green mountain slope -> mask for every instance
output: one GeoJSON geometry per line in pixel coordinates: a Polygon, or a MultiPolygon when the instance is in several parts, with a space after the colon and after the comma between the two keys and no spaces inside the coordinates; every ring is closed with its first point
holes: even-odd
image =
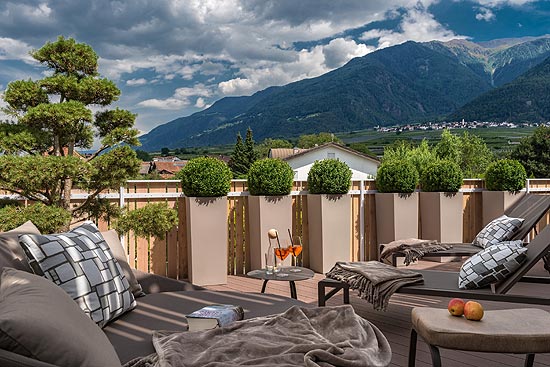
{"type": "Polygon", "coordinates": [[[336,132],[363,129],[379,125],[394,125],[427,120],[451,113],[461,106],[506,80],[514,78],[542,60],[544,56],[550,56],[550,37],[525,40],[510,40],[481,45],[464,40],[457,40],[445,43],[435,41],[426,43],[409,42],[377,51],[360,58],[354,59],[342,67],[319,77],[303,80],[280,87],[272,87],[248,97],[223,98],[207,109],[189,116],[180,118],[160,126],[141,138],[144,150],[157,150],[163,147],[187,147],[233,143],[237,132],[244,133],[249,126],[253,129],[255,138],[259,140],[269,137],[292,137],[307,133],[326,131],[336,132]]]}
{"type": "Polygon", "coordinates": [[[533,122],[545,122],[550,121],[550,56],[547,59],[510,83],[486,93],[479,97],[468,103],[457,111],[450,115],[450,119],[458,120],[463,118],[467,120],[496,121],[533,122]]]}

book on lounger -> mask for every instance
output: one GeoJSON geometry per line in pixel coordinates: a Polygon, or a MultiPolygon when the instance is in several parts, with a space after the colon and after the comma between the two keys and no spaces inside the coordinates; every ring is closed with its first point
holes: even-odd
{"type": "Polygon", "coordinates": [[[215,328],[216,327],[222,327],[227,325],[232,322],[236,321],[243,320],[244,316],[244,311],[241,306],[227,305],[209,305],[211,306],[206,306],[186,316],[189,327],[189,331],[195,331],[215,328]]]}

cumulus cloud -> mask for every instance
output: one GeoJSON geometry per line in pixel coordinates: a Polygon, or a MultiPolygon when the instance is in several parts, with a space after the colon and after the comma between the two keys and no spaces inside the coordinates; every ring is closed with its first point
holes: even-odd
{"type": "Polygon", "coordinates": [[[421,42],[425,42],[434,40],[447,41],[458,38],[466,38],[463,36],[457,35],[452,31],[446,28],[434,19],[433,15],[428,12],[422,7],[415,7],[407,12],[400,23],[398,31],[390,30],[385,30],[375,29],[364,32],[360,38],[363,40],[378,40],[378,47],[383,48],[403,43],[410,40],[421,42]]]}
{"type": "Polygon", "coordinates": [[[494,13],[493,13],[491,9],[483,7],[481,7],[477,10],[479,10],[479,13],[476,14],[475,18],[480,21],[485,21],[489,22],[495,19],[496,19],[496,17],[494,13]]]}
{"type": "Polygon", "coordinates": [[[0,60],[20,60],[26,63],[32,64],[37,62],[31,57],[29,53],[32,49],[32,47],[26,43],[12,38],[0,37],[0,60]]]}
{"type": "Polygon", "coordinates": [[[126,85],[131,86],[139,86],[147,84],[147,80],[144,78],[138,78],[136,79],[131,79],[126,81],[126,85]]]}
{"type": "MultiPolygon", "coordinates": [[[[137,106],[166,110],[177,110],[192,104],[191,99],[194,97],[212,97],[212,92],[211,88],[200,83],[190,87],[177,88],[171,97],[164,99],[149,99],[139,102],[137,106]]],[[[201,98],[203,106],[205,105],[204,100],[201,98]]],[[[195,104],[201,104],[198,100],[195,104]]]]}

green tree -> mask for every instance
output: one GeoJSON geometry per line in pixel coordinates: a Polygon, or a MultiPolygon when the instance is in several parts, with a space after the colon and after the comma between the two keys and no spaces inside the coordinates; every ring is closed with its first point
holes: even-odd
{"type": "Polygon", "coordinates": [[[461,137],[461,158],[459,163],[465,178],[477,178],[482,177],[487,168],[494,160],[494,154],[481,137],[466,132],[465,131],[461,137]]]}
{"type": "Polygon", "coordinates": [[[459,137],[453,134],[447,129],[442,131],[441,139],[435,147],[436,155],[441,159],[455,162],[459,162],[461,158],[461,141],[459,137]]]}
{"type": "Polygon", "coordinates": [[[4,153],[0,158],[0,188],[50,206],[57,206],[66,210],[74,217],[89,213],[103,206],[103,211],[109,211],[97,197],[102,190],[119,186],[138,172],[139,164],[135,152],[127,145],[139,145],[138,130],[133,128],[135,115],[128,111],[117,108],[105,109],[120,96],[120,91],[112,81],[100,77],[97,64],[98,56],[90,46],[60,36],[57,41],[47,43],[41,48],[30,53],[32,57],[50,69],[47,76],[39,80],[20,80],[9,83],[3,97],[8,106],[3,111],[11,116],[12,121],[0,124],[0,150],[4,153]],[[78,156],[75,151],[77,147],[88,149],[92,146],[94,131],[101,144],[99,149],[91,156],[85,159],[78,156]],[[88,198],[75,205],[71,205],[70,198],[73,186],[90,192],[88,198]],[[91,104],[102,109],[93,115],[90,109],[91,104]]]}
{"type": "Polygon", "coordinates": [[[256,145],[256,149],[257,157],[264,158],[268,157],[270,149],[281,148],[292,148],[293,146],[291,142],[287,140],[281,139],[275,139],[267,138],[261,144],[256,145]]]}
{"type": "Polygon", "coordinates": [[[528,176],[539,178],[546,178],[550,177],[550,127],[540,126],[534,132],[531,136],[522,139],[512,152],[511,154],[511,158],[520,161],[527,171],[528,176]]]}
{"type": "Polygon", "coordinates": [[[236,143],[232,152],[230,160],[228,164],[230,168],[233,173],[233,177],[238,178],[243,178],[247,175],[249,168],[247,161],[245,149],[240,133],[238,133],[236,139],[236,143]]]}
{"type": "Polygon", "coordinates": [[[382,162],[400,162],[409,161],[416,169],[420,176],[427,167],[437,161],[438,158],[434,150],[429,145],[426,139],[424,139],[419,146],[415,147],[406,141],[397,141],[385,148],[382,162]]]}
{"type": "Polygon", "coordinates": [[[171,153],[170,152],[169,148],[165,147],[164,147],[162,148],[161,149],[161,155],[163,156],[167,156],[171,153]]]}
{"type": "Polygon", "coordinates": [[[136,150],[136,155],[138,159],[145,162],[149,162],[153,159],[152,158],[151,154],[145,151],[141,150],[136,150]]]}
{"type": "Polygon", "coordinates": [[[342,144],[342,140],[334,136],[334,134],[325,132],[322,132],[318,134],[303,135],[299,137],[297,144],[298,147],[303,148],[312,148],[316,146],[322,145],[326,143],[333,142],[337,143],[342,144]]]}
{"type": "Polygon", "coordinates": [[[452,134],[447,130],[443,130],[440,142],[435,146],[436,155],[441,159],[456,162],[459,164],[465,178],[475,178],[482,177],[488,166],[494,159],[494,155],[487,146],[483,139],[475,135],[465,132],[460,136],[452,134]]]}
{"type": "Polygon", "coordinates": [[[253,139],[252,129],[248,128],[247,131],[244,144],[244,150],[248,168],[247,173],[250,168],[250,167],[257,159],[257,154],[255,148],[255,143],[253,139]]]}

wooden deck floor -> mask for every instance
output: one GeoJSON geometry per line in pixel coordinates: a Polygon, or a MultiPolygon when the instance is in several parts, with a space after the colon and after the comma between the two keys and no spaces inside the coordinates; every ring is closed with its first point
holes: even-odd
{"type": "MultiPolygon", "coordinates": [[[[389,340],[392,350],[392,366],[407,366],[408,346],[411,325],[410,314],[412,308],[425,306],[442,308],[446,308],[449,298],[429,297],[397,294],[392,297],[388,311],[373,311],[372,306],[358,297],[353,292],[349,295],[351,303],[357,313],[377,326],[389,340]]],[[[443,367],[463,367],[470,366],[474,367],[523,366],[523,355],[477,353],[446,350],[441,350],[443,367]]],[[[207,287],[213,290],[227,290],[256,293],[261,290],[262,281],[244,276],[230,276],[227,285],[207,287]]],[[[298,297],[301,301],[317,306],[317,282],[325,277],[321,274],[316,274],[311,280],[296,282],[298,297]]],[[[457,270],[461,264],[456,262],[443,264],[422,261],[408,268],[447,270],[457,270]]],[[[492,310],[512,308],[543,308],[550,312],[550,307],[545,307],[517,304],[482,301],[485,310],[492,310]]],[[[431,367],[431,358],[427,345],[419,340],[416,365],[420,367],[431,367]]],[[[270,293],[289,296],[289,287],[287,282],[270,281],[267,286],[266,293],[270,293]]],[[[547,293],[547,289],[541,290],[542,285],[519,284],[517,287],[519,291],[542,292],[547,293]]],[[[550,354],[540,354],[535,357],[535,366],[550,366],[550,354]]],[[[328,301],[327,305],[342,305],[342,297],[338,294],[328,301]]],[[[545,274],[541,265],[531,272],[538,275],[545,274]]]]}

